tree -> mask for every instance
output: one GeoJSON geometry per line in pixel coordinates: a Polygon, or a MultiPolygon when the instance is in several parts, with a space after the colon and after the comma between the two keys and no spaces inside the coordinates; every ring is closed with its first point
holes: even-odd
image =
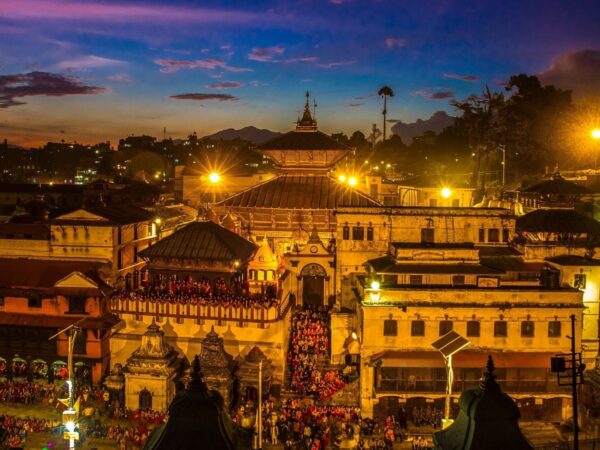
{"type": "Polygon", "coordinates": [[[332,133],[331,136],[333,139],[339,143],[346,145],[349,145],[349,140],[345,133],[341,132],[339,133],[332,133]]]}
{"type": "Polygon", "coordinates": [[[481,95],[471,95],[462,101],[453,101],[452,104],[456,109],[462,112],[462,116],[458,117],[456,121],[456,127],[462,127],[468,139],[468,146],[475,155],[475,165],[472,176],[472,185],[484,188],[484,181],[480,176],[483,164],[487,165],[489,154],[496,149],[501,142],[499,135],[501,130],[499,117],[505,101],[502,93],[491,92],[487,85],[481,95]]]}
{"type": "Polygon", "coordinates": [[[386,132],[387,110],[387,97],[393,97],[394,93],[392,89],[388,86],[384,86],[378,90],[378,95],[382,96],[384,100],[384,105],[382,115],[383,113],[383,139],[385,142],[386,138],[386,132]]]}

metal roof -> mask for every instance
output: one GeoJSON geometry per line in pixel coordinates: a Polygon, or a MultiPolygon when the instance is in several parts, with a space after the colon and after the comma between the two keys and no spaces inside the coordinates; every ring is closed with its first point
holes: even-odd
{"type": "Polygon", "coordinates": [[[252,256],[256,249],[256,245],[235,233],[230,231],[211,221],[192,222],[140,252],[141,256],[147,258],[197,259],[208,260],[244,260],[252,256]]]}
{"type": "Polygon", "coordinates": [[[523,190],[523,192],[546,194],[571,195],[580,195],[592,192],[586,187],[563,178],[557,174],[551,180],[547,180],[523,190]]]}
{"type": "Polygon", "coordinates": [[[341,183],[327,175],[282,175],[234,195],[217,204],[221,206],[261,208],[300,209],[328,209],[332,210],[340,206],[381,206],[380,203],[359,191],[341,183]]]}

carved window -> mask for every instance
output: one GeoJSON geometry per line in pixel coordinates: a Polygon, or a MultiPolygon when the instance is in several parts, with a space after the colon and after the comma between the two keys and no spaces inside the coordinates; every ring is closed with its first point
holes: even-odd
{"type": "Polygon", "coordinates": [[[453,327],[453,322],[449,320],[443,320],[439,322],[439,335],[442,336],[452,331],[453,327]]]}
{"type": "Polygon", "coordinates": [[[349,226],[344,226],[343,229],[343,234],[342,239],[345,240],[349,240],[350,238],[350,230],[349,226]]]}
{"type": "Polygon", "coordinates": [[[552,321],[548,322],[548,337],[554,338],[561,337],[562,333],[561,332],[561,325],[562,325],[560,321],[552,321]]]}
{"type": "Polygon", "coordinates": [[[534,322],[529,320],[525,321],[521,321],[521,336],[524,337],[534,337],[535,333],[535,329],[534,322]]]}
{"type": "Polygon", "coordinates": [[[507,337],[507,322],[503,320],[499,320],[501,321],[495,321],[494,324],[494,337],[507,337]]]}
{"type": "Polygon", "coordinates": [[[425,322],[422,320],[413,320],[411,323],[411,336],[424,336],[425,334],[425,322]]]}
{"type": "Polygon", "coordinates": [[[384,336],[397,336],[398,333],[397,328],[397,321],[395,320],[385,320],[384,323],[384,330],[383,332],[384,336]]]}
{"type": "Polygon", "coordinates": [[[356,226],[352,228],[352,240],[359,241],[360,241],[364,240],[365,234],[365,232],[364,227],[356,226]]]}
{"type": "Polygon", "coordinates": [[[466,333],[467,337],[479,337],[480,335],[480,322],[475,320],[471,320],[473,321],[468,321],[467,324],[466,333]]]}

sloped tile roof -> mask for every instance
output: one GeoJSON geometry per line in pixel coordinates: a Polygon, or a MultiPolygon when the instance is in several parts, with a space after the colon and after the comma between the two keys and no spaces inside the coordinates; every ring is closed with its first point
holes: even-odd
{"type": "MultiPolygon", "coordinates": [[[[120,225],[124,225],[141,222],[149,221],[153,218],[153,214],[139,207],[132,205],[115,205],[111,206],[89,207],[82,208],[83,210],[106,219],[112,224],[120,225]]],[[[57,217],[52,223],[58,224],[73,225],[89,223],[97,225],[102,225],[94,221],[83,220],[57,217]]]]}
{"type": "Polygon", "coordinates": [[[282,175],[234,195],[217,204],[221,206],[263,208],[300,209],[334,209],[339,206],[382,206],[378,202],[359,191],[351,188],[326,175],[282,175]]]}
{"type": "Polygon", "coordinates": [[[195,259],[210,260],[244,260],[252,256],[257,247],[251,242],[211,221],[192,222],[140,252],[141,256],[147,258],[195,259]]]}
{"type": "Polygon", "coordinates": [[[496,274],[501,273],[503,271],[479,264],[464,264],[460,263],[454,264],[430,263],[396,263],[393,258],[388,256],[372,259],[366,262],[378,273],[399,274],[496,274]]]}
{"type": "Polygon", "coordinates": [[[538,209],[518,218],[516,222],[516,229],[524,231],[539,232],[577,233],[600,234],[600,223],[597,221],[572,210],[554,209],[538,209]]]}
{"type": "Polygon", "coordinates": [[[276,137],[257,147],[257,150],[340,150],[349,151],[353,149],[339,142],[327,135],[319,131],[311,132],[290,131],[281,136],[276,137]]]}

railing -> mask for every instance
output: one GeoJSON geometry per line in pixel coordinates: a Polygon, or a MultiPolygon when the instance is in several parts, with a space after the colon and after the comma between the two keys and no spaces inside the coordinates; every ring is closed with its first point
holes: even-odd
{"type": "MultiPolygon", "coordinates": [[[[446,386],[446,379],[430,380],[381,379],[380,385],[377,389],[377,393],[396,393],[400,392],[405,393],[444,393],[446,386]]],[[[565,389],[557,385],[555,380],[533,380],[521,379],[519,380],[497,380],[504,391],[514,393],[528,393],[532,392],[545,393],[559,393],[564,391],[565,389]]],[[[478,388],[479,384],[479,380],[455,380],[453,386],[453,392],[461,392],[465,390],[478,388]]]]}
{"type": "MultiPolygon", "coordinates": [[[[545,445],[533,446],[534,450],[571,450],[575,448],[572,441],[567,442],[565,441],[563,442],[558,442],[551,444],[543,444],[545,445]]],[[[596,438],[597,439],[587,439],[579,441],[579,450],[600,450],[600,439],[596,438]]]]}
{"type": "Polygon", "coordinates": [[[261,324],[273,323],[282,319],[291,307],[288,295],[274,306],[266,308],[261,306],[240,307],[236,306],[223,306],[184,304],[172,302],[155,302],[138,298],[115,297],[110,300],[111,311],[117,315],[128,314],[135,315],[136,320],[140,320],[144,316],[160,318],[165,317],[177,319],[213,320],[220,322],[254,323],[261,324]]]}

